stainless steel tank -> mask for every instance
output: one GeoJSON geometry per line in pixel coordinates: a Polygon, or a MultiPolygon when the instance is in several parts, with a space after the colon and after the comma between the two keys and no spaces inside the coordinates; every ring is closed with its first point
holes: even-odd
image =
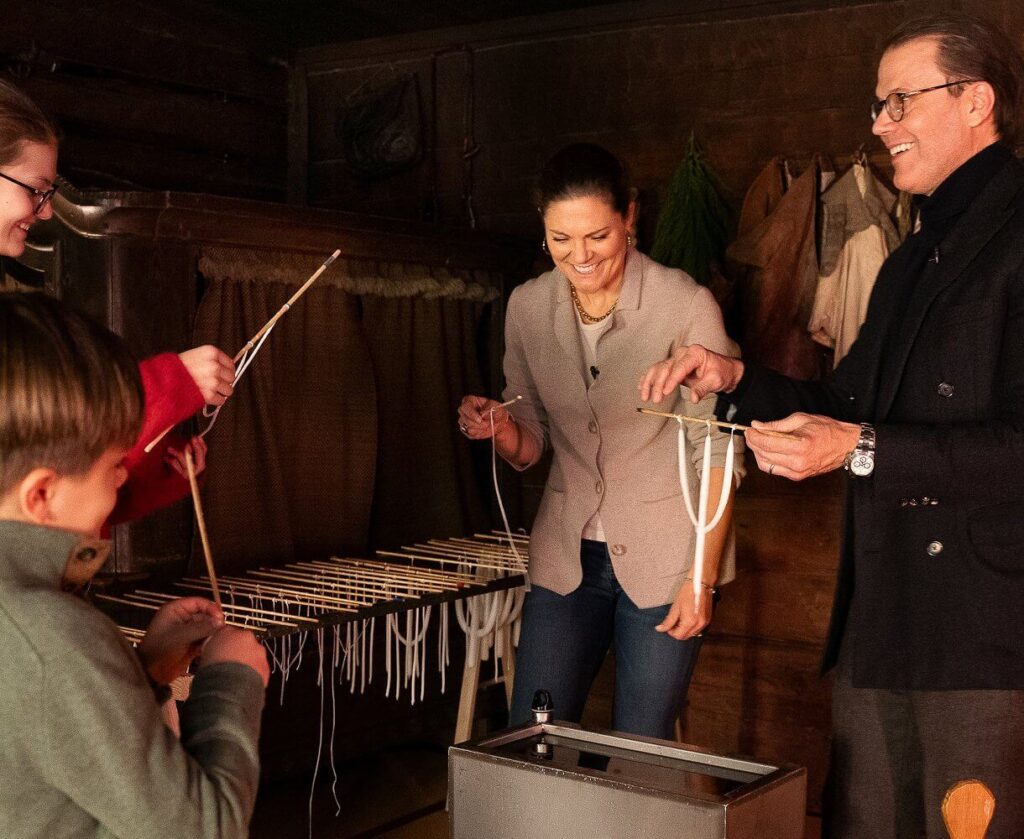
{"type": "Polygon", "coordinates": [[[726,756],[678,743],[605,731],[589,731],[569,723],[540,721],[450,748],[448,798],[450,834],[453,839],[571,839],[578,837],[589,839],[803,839],[806,802],[806,769],[726,756]]]}

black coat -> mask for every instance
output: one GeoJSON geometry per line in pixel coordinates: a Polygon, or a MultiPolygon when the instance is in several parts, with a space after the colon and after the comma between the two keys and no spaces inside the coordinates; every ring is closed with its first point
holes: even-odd
{"type": "Polygon", "coordinates": [[[870,478],[850,478],[840,568],[824,664],[833,665],[847,624],[854,638],[854,686],[923,689],[1024,689],[1024,265],[1024,164],[1011,159],[986,186],[942,241],[939,262],[926,264],[900,329],[890,329],[902,278],[881,271],[858,339],[828,381],[801,383],[763,369],[750,370],[736,420],[778,419],[798,410],[876,425],[876,468],[870,478]]]}

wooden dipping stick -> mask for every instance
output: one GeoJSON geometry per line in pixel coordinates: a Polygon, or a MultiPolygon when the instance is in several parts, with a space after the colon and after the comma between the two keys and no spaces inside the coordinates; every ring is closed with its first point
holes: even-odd
{"type": "MultiPolygon", "coordinates": [[[[288,300],[234,356],[233,363],[237,364],[240,360],[275,324],[341,254],[341,249],[336,249],[288,300]]],[[[145,446],[144,452],[148,453],[172,430],[173,425],[166,428],[156,437],[145,446]]]]}
{"type": "Polygon", "coordinates": [[[185,452],[186,464],[198,527],[204,554],[213,599],[219,607],[223,608],[215,571],[203,513],[194,464],[190,448],[186,447],[185,452]]]}
{"type": "Polygon", "coordinates": [[[745,425],[695,417],[683,414],[659,411],[646,408],[638,407],[636,412],[648,415],[666,417],[704,425],[709,424],[722,428],[743,432],[751,430],[770,436],[779,437],[791,437],[791,433],[764,429],[756,429],[745,425]]]}

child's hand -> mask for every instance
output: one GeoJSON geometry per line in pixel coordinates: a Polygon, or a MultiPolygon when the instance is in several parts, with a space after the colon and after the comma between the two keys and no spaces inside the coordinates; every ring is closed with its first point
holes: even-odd
{"type": "Polygon", "coordinates": [[[138,649],[141,661],[152,679],[158,684],[166,685],[187,672],[189,665],[199,655],[205,640],[223,626],[224,620],[222,610],[214,603],[201,597],[186,597],[167,603],[156,612],[138,649]]]}
{"type": "MultiPolygon", "coordinates": [[[[204,440],[198,436],[194,436],[185,448],[191,451],[196,475],[201,474],[205,468],[206,462],[207,446],[204,440]]],[[[188,479],[188,474],[184,451],[168,446],[163,460],[184,478],[188,479]]]]}
{"type": "Polygon", "coordinates": [[[261,677],[264,687],[268,684],[270,671],[265,649],[252,632],[231,627],[223,627],[210,638],[203,651],[199,667],[225,662],[241,663],[253,668],[261,677]]]}

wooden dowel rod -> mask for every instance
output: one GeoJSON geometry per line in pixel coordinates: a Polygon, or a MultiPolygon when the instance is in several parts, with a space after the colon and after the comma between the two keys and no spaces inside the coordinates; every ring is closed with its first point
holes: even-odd
{"type": "Polygon", "coordinates": [[[351,579],[357,581],[367,580],[389,584],[395,583],[406,584],[421,584],[443,590],[455,590],[459,587],[457,582],[434,578],[427,575],[418,575],[370,568],[344,567],[333,567],[329,565],[317,564],[312,567],[304,567],[300,570],[306,570],[310,573],[325,575],[340,579],[351,579]]]}
{"type": "MultiPolygon", "coordinates": [[[[449,558],[444,555],[432,556],[424,554],[402,553],[383,551],[376,551],[378,555],[386,556],[405,557],[428,561],[457,565],[466,565],[467,561],[454,558],[449,558]]],[[[502,565],[489,565],[478,562],[477,566],[491,569],[504,571],[509,570],[510,566],[502,565]]]]}
{"type": "MultiPolygon", "coordinates": [[[[153,611],[159,610],[160,606],[150,603],[140,601],[136,601],[105,594],[95,594],[94,597],[105,601],[153,611]]],[[[243,629],[253,629],[253,627],[225,620],[225,625],[243,629]]],[[[255,629],[258,633],[258,628],[255,629]]]]}
{"type": "MultiPolygon", "coordinates": [[[[257,595],[260,590],[267,591],[279,591],[286,592],[309,601],[314,604],[328,602],[357,607],[366,605],[365,601],[349,599],[339,596],[342,592],[337,592],[330,594],[324,594],[308,589],[303,589],[294,581],[281,581],[271,582],[277,578],[270,576],[268,580],[256,580],[247,584],[257,595]]],[[[257,571],[250,571],[251,575],[260,577],[268,575],[257,571]]],[[[238,585],[243,585],[240,580],[238,585]]]]}
{"type": "MultiPolygon", "coordinates": [[[[436,580],[449,586],[459,587],[478,584],[472,575],[464,572],[447,571],[440,569],[414,565],[400,565],[396,563],[380,563],[380,565],[391,567],[386,571],[377,572],[390,575],[394,573],[418,579],[424,578],[436,580]],[[390,569],[406,569],[403,571],[394,572],[390,569]]],[[[315,567],[329,571],[335,561],[333,559],[330,563],[321,561],[309,563],[315,567]]],[[[361,574],[366,570],[372,570],[361,564],[353,564],[342,567],[348,567],[361,574]]]]}
{"type": "Polygon", "coordinates": [[[349,581],[337,580],[328,580],[312,574],[301,574],[297,572],[277,571],[252,571],[254,575],[276,579],[281,579],[307,583],[314,586],[341,588],[361,588],[367,591],[378,591],[395,589],[413,594],[423,591],[431,593],[440,593],[442,589],[434,587],[420,587],[412,586],[396,581],[388,584],[356,580],[349,581]]]}
{"type": "MultiPolygon", "coordinates": [[[[270,610],[247,607],[229,603],[224,605],[222,609],[226,615],[235,612],[249,612],[256,613],[257,617],[250,618],[265,623],[270,623],[287,626],[295,626],[290,617],[281,615],[270,610]],[[273,617],[263,617],[269,614],[273,617]]],[[[176,595],[139,589],[129,593],[126,597],[146,597],[164,603],[179,599],[181,599],[176,595]]],[[[242,614],[238,617],[247,617],[242,614]]]]}
{"type": "Polygon", "coordinates": [[[232,360],[236,364],[244,355],[266,332],[270,330],[283,315],[308,289],[341,254],[341,249],[336,249],[289,299],[238,352],[232,360]]]}
{"type": "Polygon", "coordinates": [[[193,459],[190,448],[185,447],[185,453],[186,467],[193,500],[195,513],[213,598],[218,607],[222,607],[222,603],[205,523],[193,459]]]}
{"type": "Polygon", "coordinates": [[[465,564],[504,570],[518,570],[518,566],[511,555],[501,554],[493,554],[468,550],[464,547],[447,545],[431,545],[417,545],[414,549],[434,554],[438,556],[461,558],[465,564]]]}
{"type": "MultiPolygon", "coordinates": [[[[310,601],[309,605],[316,605],[322,608],[326,608],[325,604],[332,603],[347,607],[360,607],[367,604],[355,600],[351,600],[333,596],[323,595],[301,589],[293,585],[284,585],[267,581],[250,581],[237,578],[225,578],[225,582],[229,581],[236,587],[248,589],[250,593],[259,596],[261,592],[269,598],[274,592],[285,594],[310,601]]],[[[354,611],[353,608],[344,608],[340,611],[354,611]]]]}
{"type": "Polygon", "coordinates": [[[637,407],[636,411],[642,414],[678,419],[697,424],[710,424],[721,428],[744,432],[751,430],[770,436],[787,438],[793,436],[789,433],[766,429],[756,429],[745,425],[695,417],[684,414],[658,411],[646,408],[637,407]]]}
{"type": "Polygon", "coordinates": [[[173,429],[174,425],[172,424],[167,427],[148,443],[144,448],[144,453],[149,454],[157,444],[173,429]]]}
{"type": "MultiPolygon", "coordinates": [[[[265,581],[234,577],[222,577],[222,581],[227,587],[229,592],[237,593],[241,596],[269,599],[292,600],[296,606],[311,605],[327,611],[352,612],[367,604],[361,601],[322,596],[294,586],[285,586],[265,581]],[[342,604],[341,606],[327,604],[342,604]]],[[[188,578],[176,584],[191,583],[203,584],[208,589],[205,579],[198,580],[188,578]]]]}

